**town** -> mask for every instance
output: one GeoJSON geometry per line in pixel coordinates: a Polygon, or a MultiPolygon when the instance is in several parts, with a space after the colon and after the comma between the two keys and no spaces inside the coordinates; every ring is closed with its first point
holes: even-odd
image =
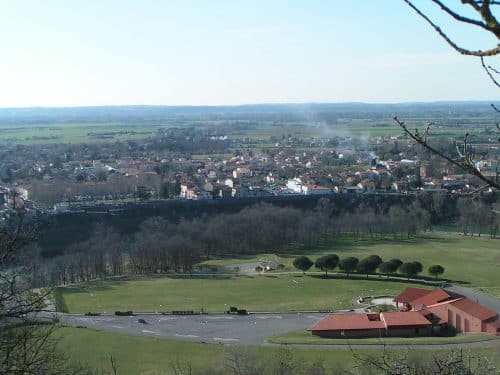
{"type": "MultiPolygon", "coordinates": [[[[263,124],[227,121],[227,125],[218,127],[216,131],[205,128],[158,128],[154,135],[142,139],[123,141],[107,141],[103,134],[96,132],[102,139],[99,143],[72,144],[66,145],[56,143],[23,145],[4,147],[0,156],[2,163],[0,178],[3,185],[1,197],[4,209],[24,207],[28,210],[43,212],[61,212],[76,209],[83,205],[117,205],[142,201],[173,199],[201,200],[251,198],[296,195],[359,194],[417,194],[423,192],[448,192],[454,194],[467,194],[481,186],[479,180],[429,154],[422,153],[405,134],[368,136],[373,128],[367,127],[364,134],[321,136],[324,126],[306,125],[311,128],[308,133],[299,132],[301,123],[288,127],[289,134],[279,134],[280,124],[274,124],[271,131],[278,135],[265,136],[269,131],[263,124]]],[[[482,129],[470,139],[469,147],[473,147],[478,158],[477,167],[487,176],[494,177],[498,152],[495,138],[490,134],[487,121],[482,129]]],[[[436,145],[444,151],[455,153],[453,142],[441,137],[436,145]]],[[[331,124],[329,132],[336,133],[335,126],[331,124]]],[[[382,127],[390,134],[396,129],[382,127]]],[[[460,127],[453,130],[460,135],[460,127]]]]}

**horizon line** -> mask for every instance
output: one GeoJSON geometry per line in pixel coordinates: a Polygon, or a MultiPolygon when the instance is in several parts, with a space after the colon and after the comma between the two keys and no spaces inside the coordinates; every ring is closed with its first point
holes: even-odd
{"type": "Polygon", "coordinates": [[[294,105],[397,105],[420,104],[444,104],[477,103],[477,104],[484,103],[490,104],[494,102],[498,102],[500,99],[494,100],[470,100],[464,99],[462,100],[444,100],[422,101],[381,102],[346,101],[332,102],[325,101],[325,102],[318,101],[304,102],[261,102],[234,104],[109,104],[87,105],[53,106],[18,106],[0,107],[0,110],[56,109],[99,108],[142,107],[168,107],[172,108],[179,107],[204,107],[208,108],[221,107],[234,107],[257,106],[271,106],[275,105],[279,106],[294,105]]]}

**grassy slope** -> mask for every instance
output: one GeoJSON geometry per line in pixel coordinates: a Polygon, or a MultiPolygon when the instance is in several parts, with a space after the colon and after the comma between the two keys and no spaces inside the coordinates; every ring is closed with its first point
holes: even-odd
{"type": "MultiPolygon", "coordinates": [[[[119,365],[119,373],[124,375],[131,374],[172,374],[171,363],[178,361],[184,364],[189,361],[195,370],[203,368],[221,359],[223,352],[223,346],[212,344],[200,344],[124,335],[87,329],[69,328],[62,328],[58,332],[61,338],[61,345],[72,360],[88,363],[92,367],[109,371],[109,354],[113,355],[119,365]]],[[[324,360],[325,367],[332,369],[342,366],[349,367],[355,363],[350,350],[315,349],[291,348],[294,358],[309,363],[319,358],[324,360]]],[[[496,349],[470,349],[471,354],[491,357],[496,354],[496,349]]],[[[268,357],[276,353],[279,347],[258,347],[257,349],[264,357],[268,357]]],[[[368,350],[355,350],[361,354],[378,354],[380,351],[368,350]]],[[[429,351],[424,350],[418,351],[412,350],[412,355],[428,355],[429,351]]]]}
{"type": "MultiPolygon", "coordinates": [[[[231,304],[254,311],[280,311],[306,309],[327,309],[349,307],[349,301],[357,295],[395,294],[410,284],[399,282],[387,282],[383,280],[369,280],[323,279],[317,276],[287,275],[274,275],[270,274],[256,277],[247,276],[194,278],[168,277],[129,281],[124,280],[98,281],[75,286],[62,288],[58,290],[70,312],[85,312],[89,310],[109,312],[120,309],[139,311],[166,311],[184,309],[215,311],[223,311],[231,304]]],[[[467,285],[478,287],[496,296],[500,295],[500,250],[499,241],[485,238],[469,238],[456,235],[436,234],[431,237],[408,240],[359,241],[343,240],[332,242],[313,250],[305,252],[313,258],[323,253],[336,252],[340,257],[354,255],[361,258],[369,254],[378,254],[385,259],[396,257],[409,261],[418,260],[422,262],[425,268],[433,264],[441,264],[446,268],[445,277],[455,281],[465,281],[467,285]]],[[[234,264],[247,262],[260,257],[219,261],[211,261],[210,263],[234,264]]],[[[288,267],[298,252],[285,256],[273,257],[288,267]]]]}
{"type": "Polygon", "coordinates": [[[304,330],[295,331],[282,335],[269,338],[267,341],[271,343],[284,344],[305,344],[324,345],[347,344],[366,345],[383,343],[388,345],[393,344],[405,345],[424,344],[429,345],[452,344],[470,343],[475,342],[495,340],[499,338],[494,336],[485,334],[459,334],[454,337],[424,337],[406,338],[392,337],[381,340],[377,338],[358,338],[349,340],[333,338],[323,338],[311,335],[311,333],[304,330]]]}

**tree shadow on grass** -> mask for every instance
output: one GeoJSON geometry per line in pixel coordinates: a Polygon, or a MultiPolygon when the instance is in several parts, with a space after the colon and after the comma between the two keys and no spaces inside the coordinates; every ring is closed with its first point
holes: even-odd
{"type": "Polygon", "coordinates": [[[427,282],[436,280],[429,278],[409,279],[387,278],[386,276],[378,275],[380,277],[372,277],[366,278],[366,276],[361,274],[350,274],[349,276],[342,274],[330,274],[327,276],[323,274],[322,275],[314,274],[310,274],[306,276],[317,279],[333,280],[337,279],[338,280],[368,281],[381,282],[392,282],[412,284],[421,284],[427,286],[435,287],[439,287],[441,283],[454,283],[464,285],[470,284],[470,282],[461,280],[439,279],[437,284],[431,284],[427,282]]]}
{"type": "Polygon", "coordinates": [[[420,245],[431,242],[438,243],[444,243],[452,245],[462,242],[462,238],[452,237],[447,237],[436,235],[432,233],[421,234],[421,235],[409,238],[394,237],[386,236],[388,237],[374,239],[370,238],[355,238],[351,236],[344,236],[334,237],[321,241],[322,243],[316,244],[309,246],[297,243],[294,247],[278,254],[283,257],[293,257],[299,255],[303,255],[305,250],[312,250],[316,253],[333,252],[341,253],[346,252],[352,253],[357,251],[362,252],[366,252],[366,247],[377,245],[420,245]],[[360,249],[360,246],[364,247],[360,249]]]}

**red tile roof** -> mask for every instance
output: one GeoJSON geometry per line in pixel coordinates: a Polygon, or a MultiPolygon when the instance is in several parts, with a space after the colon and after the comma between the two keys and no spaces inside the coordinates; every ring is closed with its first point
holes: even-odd
{"type": "Polygon", "coordinates": [[[404,290],[404,291],[394,298],[395,303],[396,302],[405,303],[410,303],[410,304],[415,300],[431,292],[431,290],[418,288],[408,287],[404,290]]]}
{"type": "Polygon", "coordinates": [[[411,304],[413,306],[428,306],[451,299],[451,298],[450,294],[449,294],[442,289],[436,289],[412,301],[411,304]]]}
{"type": "Polygon", "coordinates": [[[307,330],[312,331],[320,331],[343,330],[354,330],[377,329],[385,329],[384,321],[376,320],[370,320],[368,315],[372,316],[375,314],[345,314],[329,315],[312,326],[307,330]]]}
{"type": "Polygon", "coordinates": [[[464,298],[452,302],[449,304],[460,310],[473,316],[474,317],[483,321],[496,317],[497,313],[479,304],[478,304],[471,300],[466,298],[464,298]]]}
{"type": "Polygon", "coordinates": [[[427,319],[420,313],[416,311],[410,311],[408,312],[393,312],[381,313],[381,317],[387,325],[387,327],[402,326],[428,326],[432,323],[427,319]]]}

